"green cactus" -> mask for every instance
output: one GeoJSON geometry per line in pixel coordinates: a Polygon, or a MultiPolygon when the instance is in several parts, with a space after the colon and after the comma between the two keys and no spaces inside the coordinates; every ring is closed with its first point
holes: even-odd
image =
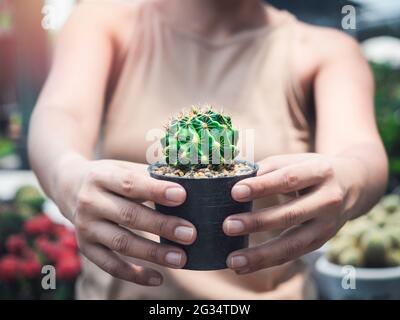
{"type": "Polygon", "coordinates": [[[363,264],[363,254],[361,250],[359,248],[355,247],[349,247],[339,254],[338,259],[339,264],[344,265],[351,265],[355,267],[361,267],[363,264]]]}
{"type": "Polygon", "coordinates": [[[400,226],[392,225],[388,227],[387,228],[386,233],[390,239],[391,241],[391,247],[400,249],[400,226]]]}
{"type": "Polygon", "coordinates": [[[351,247],[353,243],[353,239],[350,237],[345,236],[347,237],[336,237],[329,241],[327,248],[327,256],[328,260],[334,263],[339,263],[339,257],[343,251],[344,251],[349,247],[351,247]]]}
{"type": "Polygon", "coordinates": [[[380,202],[383,208],[389,213],[393,213],[400,209],[400,196],[395,194],[391,194],[384,197],[380,202]]]}
{"type": "Polygon", "coordinates": [[[400,249],[396,249],[398,250],[393,250],[389,252],[388,251],[387,260],[387,265],[391,267],[395,267],[400,266],[400,249]]]}
{"type": "Polygon", "coordinates": [[[361,267],[373,267],[380,268],[392,266],[400,266],[400,199],[398,195],[387,195],[365,215],[357,219],[347,222],[346,224],[329,243],[327,254],[328,259],[333,263],[344,264],[351,264],[355,265],[362,261],[361,267]],[[361,258],[358,256],[361,252],[361,258]]]}
{"type": "Polygon", "coordinates": [[[344,228],[342,230],[345,234],[352,237],[355,245],[358,245],[360,240],[364,234],[368,233],[374,226],[373,222],[364,217],[359,218],[359,219],[348,222],[344,228]]]}
{"type": "Polygon", "coordinates": [[[233,163],[233,161],[239,152],[237,147],[238,135],[238,131],[233,128],[230,117],[221,113],[215,112],[211,107],[205,108],[192,107],[191,111],[187,113],[181,113],[178,117],[171,120],[166,127],[166,132],[161,141],[166,162],[169,165],[186,171],[195,168],[201,168],[210,165],[219,168],[227,167],[233,163]]]}
{"type": "Polygon", "coordinates": [[[385,266],[385,262],[387,253],[390,249],[391,241],[387,234],[383,230],[379,229],[374,229],[367,233],[361,238],[360,245],[364,252],[365,267],[380,267],[385,266]]]}

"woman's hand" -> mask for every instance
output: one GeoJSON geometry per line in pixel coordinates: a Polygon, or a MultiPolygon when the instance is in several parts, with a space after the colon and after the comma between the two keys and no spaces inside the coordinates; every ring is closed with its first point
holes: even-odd
{"type": "Polygon", "coordinates": [[[238,273],[243,274],[278,265],[290,261],[318,248],[331,238],[349,218],[349,210],[353,207],[362,185],[360,170],[362,167],[357,160],[346,158],[339,158],[310,153],[304,154],[271,157],[261,163],[259,172],[257,177],[246,179],[236,184],[232,190],[232,197],[236,200],[241,202],[278,194],[297,192],[298,197],[282,205],[267,208],[251,213],[232,215],[224,221],[223,227],[226,234],[232,236],[241,235],[264,231],[277,230],[286,230],[277,237],[272,239],[261,245],[231,253],[227,260],[227,265],[238,273]]]}
{"type": "Polygon", "coordinates": [[[183,203],[186,197],[185,190],[177,184],[153,179],[146,175],[146,166],[126,162],[109,160],[91,161],[73,160],[62,166],[62,171],[66,173],[59,176],[56,200],[61,208],[75,225],[80,249],[86,257],[102,269],[115,277],[143,285],[155,286],[162,284],[162,275],[155,270],[131,264],[124,260],[122,256],[129,256],[173,268],[182,268],[186,262],[186,256],[182,249],[172,246],[157,243],[142,237],[132,232],[128,228],[152,233],[179,243],[186,244],[192,243],[196,237],[196,230],[192,224],[182,219],[163,215],[142,204],[145,201],[153,201],[168,206],[175,206],[183,203]]]}

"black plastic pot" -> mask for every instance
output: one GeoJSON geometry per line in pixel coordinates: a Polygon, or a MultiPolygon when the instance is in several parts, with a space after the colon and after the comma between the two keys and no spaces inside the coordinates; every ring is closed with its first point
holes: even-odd
{"type": "Polygon", "coordinates": [[[185,250],[187,257],[187,262],[183,269],[196,270],[215,270],[227,268],[226,261],[228,255],[233,251],[248,247],[248,236],[236,236],[234,237],[225,235],[222,228],[223,221],[229,216],[236,213],[248,212],[252,210],[252,202],[241,203],[232,199],[231,192],[232,186],[239,181],[256,175],[258,168],[257,164],[250,164],[254,169],[251,173],[232,177],[224,177],[197,179],[193,178],[175,177],[165,176],[156,174],[152,171],[161,164],[156,163],[150,166],[148,170],[151,176],[156,179],[174,182],[179,184],[186,190],[187,196],[186,201],[181,205],[177,207],[169,207],[156,204],[156,210],[164,214],[176,216],[190,221],[197,228],[197,239],[193,244],[186,246],[161,238],[159,242],[178,246],[185,250]]]}

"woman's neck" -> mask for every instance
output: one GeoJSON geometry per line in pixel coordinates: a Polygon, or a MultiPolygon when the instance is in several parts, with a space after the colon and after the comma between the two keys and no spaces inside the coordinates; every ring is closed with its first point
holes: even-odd
{"type": "Polygon", "coordinates": [[[191,32],[210,38],[219,39],[227,37],[242,30],[258,28],[267,24],[266,15],[262,1],[258,0],[159,0],[163,8],[163,11],[174,24],[191,32]]]}

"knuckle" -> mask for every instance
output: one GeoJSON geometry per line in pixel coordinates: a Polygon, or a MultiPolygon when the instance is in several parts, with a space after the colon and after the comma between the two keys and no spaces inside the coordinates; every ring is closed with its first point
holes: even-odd
{"type": "Polygon", "coordinates": [[[334,174],[334,170],[332,164],[328,161],[320,161],[319,168],[319,174],[321,178],[327,178],[332,177],[334,174]]]}
{"type": "Polygon", "coordinates": [[[262,266],[265,260],[264,254],[261,248],[260,249],[254,250],[249,253],[250,263],[252,267],[262,266]]]}
{"type": "Polygon", "coordinates": [[[252,231],[256,231],[255,232],[263,230],[263,229],[265,226],[265,220],[263,216],[259,214],[255,215],[254,215],[252,219],[252,231]]]}
{"type": "Polygon", "coordinates": [[[288,190],[292,190],[293,189],[298,185],[299,181],[299,177],[291,172],[286,172],[283,176],[283,185],[284,189],[288,190]]]}
{"type": "Polygon", "coordinates": [[[125,206],[120,209],[120,215],[121,221],[123,225],[127,225],[133,227],[137,226],[138,224],[139,219],[140,215],[140,211],[137,206],[125,206]]]}
{"type": "Polygon", "coordinates": [[[296,225],[300,224],[303,221],[301,221],[303,214],[304,216],[305,211],[301,208],[289,207],[284,217],[284,224],[285,228],[296,225]]]}
{"type": "Polygon", "coordinates": [[[129,238],[127,234],[123,233],[117,233],[112,237],[111,241],[111,245],[113,250],[118,252],[123,253],[121,254],[127,253],[129,244],[129,238]]]}
{"type": "Polygon", "coordinates": [[[284,253],[283,258],[284,262],[291,260],[292,260],[298,256],[299,256],[304,246],[302,241],[298,239],[287,239],[284,243],[283,247],[283,251],[284,253]]]}
{"type": "Polygon", "coordinates": [[[274,265],[279,266],[288,262],[290,259],[285,256],[280,256],[280,258],[279,256],[273,264],[274,265]]]}
{"type": "Polygon", "coordinates": [[[78,194],[77,198],[76,209],[77,213],[86,211],[87,209],[92,207],[93,205],[93,197],[88,193],[90,192],[82,191],[78,194]]]}
{"type": "Polygon", "coordinates": [[[121,188],[124,193],[129,194],[133,193],[133,192],[135,189],[135,180],[136,182],[135,174],[131,173],[127,173],[122,179],[121,184],[121,188]]]}
{"type": "Polygon", "coordinates": [[[82,214],[76,214],[74,224],[76,230],[78,234],[87,234],[88,232],[88,222],[83,219],[81,215],[82,214]]]}
{"type": "Polygon", "coordinates": [[[258,181],[252,185],[253,192],[258,195],[263,195],[265,193],[267,186],[265,181],[258,181]]]}
{"type": "Polygon", "coordinates": [[[87,174],[86,179],[89,183],[93,183],[97,181],[99,176],[99,171],[97,167],[98,166],[94,166],[90,168],[87,174]]]}
{"type": "Polygon", "coordinates": [[[161,259],[160,251],[158,246],[156,245],[150,245],[146,252],[145,257],[146,255],[147,260],[152,261],[160,261],[161,259]]]}
{"type": "Polygon", "coordinates": [[[162,186],[164,185],[154,183],[150,183],[148,188],[147,189],[148,195],[149,195],[148,199],[150,200],[153,199],[154,201],[158,201],[164,198],[165,187],[162,186]]]}
{"type": "Polygon", "coordinates": [[[103,264],[103,266],[102,266],[105,271],[114,277],[119,278],[121,278],[121,270],[119,266],[115,261],[111,260],[106,260],[103,264]]]}
{"type": "Polygon", "coordinates": [[[340,188],[336,188],[332,190],[331,191],[328,198],[328,204],[337,207],[335,206],[339,206],[343,203],[344,197],[344,193],[340,188]]]}
{"type": "Polygon", "coordinates": [[[155,219],[154,223],[154,227],[155,231],[158,235],[166,235],[167,233],[168,219],[162,217],[158,217],[160,218],[155,219]]]}

